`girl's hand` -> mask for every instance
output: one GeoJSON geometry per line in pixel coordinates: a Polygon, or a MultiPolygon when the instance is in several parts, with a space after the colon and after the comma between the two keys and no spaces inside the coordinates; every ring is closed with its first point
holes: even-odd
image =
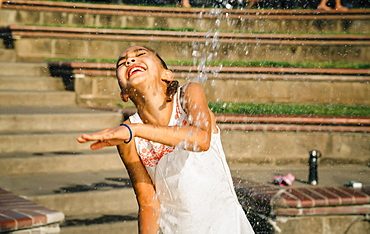
{"type": "Polygon", "coordinates": [[[101,149],[101,148],[109,146],[114,146],[119,145],[123,143],[131,138],[132,132],[130,132],[129,127],[123,126],[113,128],[105,129],[99,132],[91,134],[82,134],[81,137],[77,138],[78,143],[85,143],[89,141],[97,141],[89,147],[93,150],[101,149]]]}

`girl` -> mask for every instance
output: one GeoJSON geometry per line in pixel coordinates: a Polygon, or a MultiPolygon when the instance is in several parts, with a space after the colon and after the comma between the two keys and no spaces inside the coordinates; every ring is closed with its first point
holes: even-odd
{"type": "Polygon", "coordinates": [[[118,150],[130,176],[139,206],[139,233],[204,233],[254,233],[236,197],[230,173],[220,141],[220,133],[215,121],[215,117],[208,107],[203,89],[197,83],[190,83],[182,87],[177,87],[178,83],[164,62],[153,50],[140,46],[133,46],[123,51],[118,60],[116,73],[121,90],[121,98],[125,103],[131,98],[137,109],[137,113],[133,115],[119,127],[108,129],[91,135],[84,134],[77,139],[80,143],[95,141],[91,146],[93,150],[108,146],[117,146],[118,150]]]}

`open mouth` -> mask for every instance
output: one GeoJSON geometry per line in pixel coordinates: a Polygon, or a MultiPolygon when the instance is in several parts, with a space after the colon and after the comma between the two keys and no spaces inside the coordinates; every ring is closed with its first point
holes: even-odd
{"type": "Polygon", "coordinates": [[[128,75],[127,75],[129,79],[132,75],[133,75],[137,73],[146,71],[146,68],[145,68],[141,66],[132,66],[128,71],[128,75]]]}

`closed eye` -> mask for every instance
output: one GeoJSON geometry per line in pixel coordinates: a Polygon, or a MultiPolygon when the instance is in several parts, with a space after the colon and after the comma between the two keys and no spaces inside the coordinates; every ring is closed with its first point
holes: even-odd
{"type": "Polygon", "coordinates": [[[117,69],[123,65],[125,64],[125,60],[122,60],[118,61],[116,65],[116,69],[117,69]]]}

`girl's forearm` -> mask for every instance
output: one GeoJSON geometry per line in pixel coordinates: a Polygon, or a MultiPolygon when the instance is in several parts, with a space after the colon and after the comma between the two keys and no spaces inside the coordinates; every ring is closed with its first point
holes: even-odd
{"type": "Polygon", "coordinates": [[[183,149],[194,151],[205,151],[209,149],[210,143],[210,132],[194,126],[181,126],[183,127],[175,126],[160,126],[145,124],[130,124],[130,126],[133,130],[135,136],[163,144],[173,146],[181,145],[183,149]]]}
{"type": "Polygon", "coordinates": [[[160,208],[159,206],[157,207],[150,207],[140,208],[139,211],[139,215],[138,219],[139,225],[139,233],[142,234],[157,234],[159,229],[159,225],[158,221],[160,213],[160,208]]]}

